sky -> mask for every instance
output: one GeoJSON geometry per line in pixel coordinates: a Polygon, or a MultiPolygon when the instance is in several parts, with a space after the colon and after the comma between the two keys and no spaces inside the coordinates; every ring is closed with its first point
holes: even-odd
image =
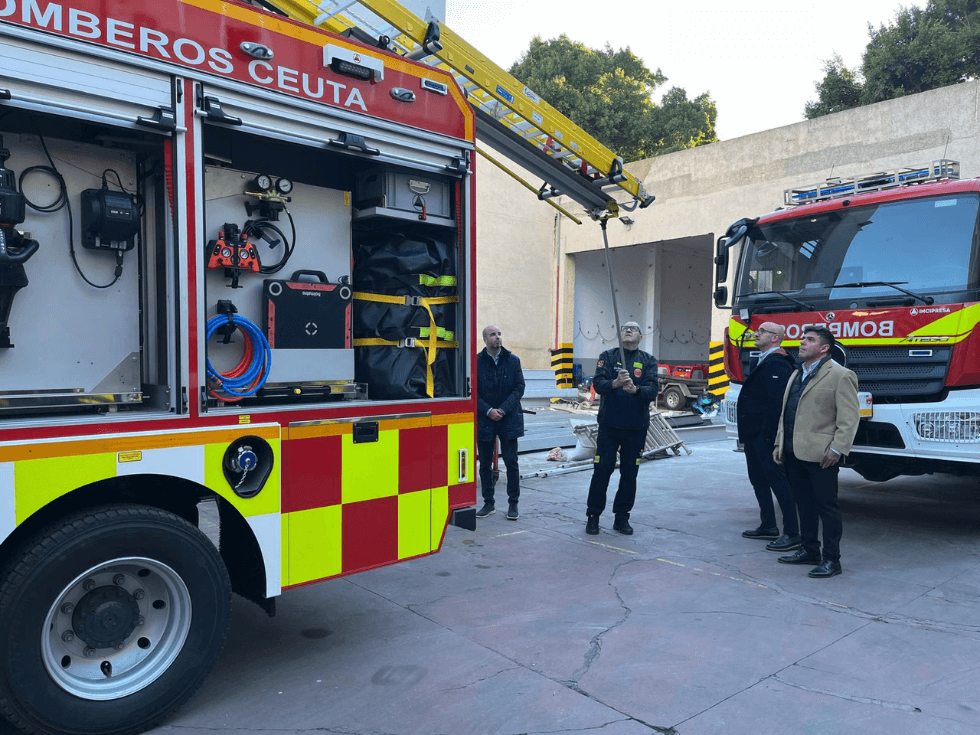
{"type": "Polygon", "coordinates": [[[656,95],[676,86],[686,89],[689,100],[707,91],[717,105],[716,133],[721,141],[800,122],[806,101],[816,99],[814,84],[823,77],[822,62],[839,52],[848,68],[858,66],[868,39],[868,22],[876,27],[893,21],[899,7],[926,3],[895,0],[825,0],[813,3],[774,2],[770,0],[698,0],[686,2],[651,0],[622,0],[607,4],[593,0],[559,0],[553,4],[535,0],[445,0],[446,25],[505,70],[518,60],[536,34],[546,40],[563,34],[594,49],[610,44],[614,49],[629,47],[651,70],[659,67],[668,80],[656,95]]]}

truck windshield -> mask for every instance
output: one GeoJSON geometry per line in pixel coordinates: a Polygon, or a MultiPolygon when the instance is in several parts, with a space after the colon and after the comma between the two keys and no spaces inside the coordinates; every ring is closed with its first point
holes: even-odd
{"type": "Polygon", "coordinates": [[[978,236],[977,219],[980,197],[975,192],[918,199],[911,199],[786,219],[751,228],[743,252],[736,294],[736,306],[771,304],[773,309],[788,310],[798,309],[789,300],[773,292],[783,292],[811,305],[833,301],[894,300],[896,304],[911,298],[887,283],[897,284],[907,291],[933,295],[956,294],[978,287],[978,236]]]}

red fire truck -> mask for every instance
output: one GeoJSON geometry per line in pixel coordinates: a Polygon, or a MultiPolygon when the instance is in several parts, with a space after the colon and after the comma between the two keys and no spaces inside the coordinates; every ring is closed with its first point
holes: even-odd
{"type": "Polygon", "coordinates": [[[606,189],[629,193],[633,210],[653,201],[622,161],[435,21],[423,22],[390,0],[373,0],[370,7],[405,34],[392,40],[307,3],[224,0],[0,0],[0,523],[0,714],[27,732],[121,735],[153,727],[195,692],[214,665],[227,634],[232,590],[272,613],[281,591],[436,553],[449,523],[474,528],[475,210],[475,134],[545,180],[539,199],[566,193],[596,219],[617,214],[619,205],[606,189]],[[459,76],[442,68],[439,54],[459,60],[459,76]]]}
{"type": "Polygon", "coordinates": [[[794,354],[805,325],[825,325],[840,342],[834,358],[857,373],[862,400],[862,419],[848,464],[868,480],[883,481],[897,476],[939,472],[973,475],[980,473],[980,376],[980,251],[978,222],[980,179],[959,181],[959,164],[954,161],[942,161],[826,181],[785,191],[784,208],[760,218],[739,220],[717,244],[715,304],[721,309],[727,301],[728,251],[741,243],[735,277],[731,319],[725,337],[725,365],[732,384],[726,397],[728,429],[734,431],[739,386],[754,352],[753,329],[765,320],[785,325],[787,351],[794,354]]]}
{"type": "Polygon", "coordinates": [[[170,713],[199,687],[220,653],[229,622],[230,590],[272,611],[280,591],[437,552],[449,521],[472,527],[474,420],[474,114],[451,75],[243,4],[210,0],[142,2],[7,0],[0,2],[0,571],[0,714],[28,731],[102,734],[140,732],[170,713]]]}

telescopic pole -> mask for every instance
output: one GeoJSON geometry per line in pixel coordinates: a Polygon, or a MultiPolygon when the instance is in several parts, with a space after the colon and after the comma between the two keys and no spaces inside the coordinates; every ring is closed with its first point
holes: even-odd
{"type": "Polygon", "coordinates": [[[622,336],[617,303],[615,294],[614,279],[607,233],[607,217],[603,217],[600,221],[600,224],[603,234],[605,257],[610,287],[610,294],[613,307],[617,339],[622,368],[626,370],[626,365],[625,354],[622,342],[622,336]]]}

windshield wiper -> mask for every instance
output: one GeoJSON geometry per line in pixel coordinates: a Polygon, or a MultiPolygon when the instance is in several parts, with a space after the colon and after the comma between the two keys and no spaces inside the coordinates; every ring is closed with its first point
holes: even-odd
{"type": "Polygon", "coordinates": [[[779,295],[804,309],[808,311],[814,311],[815,307],[811,304],[803,302],[789,295],[788,293],[780,291],[767,291],[765,292],[757,292],[753,294],[746,294],[746,296],[779,295]]]}
{"type": "Polygon", "coordinates": [[[924,296],[899,287],[908,283],[906,282],[888,282],[876,281],[877,282],[866,281],[853,283],[835,284],[832,288],[857,288],[877,286],[887,286],[921,301],[926,305],[930,305],[934,303],[933,297],[929,296],[924,296]]]}

